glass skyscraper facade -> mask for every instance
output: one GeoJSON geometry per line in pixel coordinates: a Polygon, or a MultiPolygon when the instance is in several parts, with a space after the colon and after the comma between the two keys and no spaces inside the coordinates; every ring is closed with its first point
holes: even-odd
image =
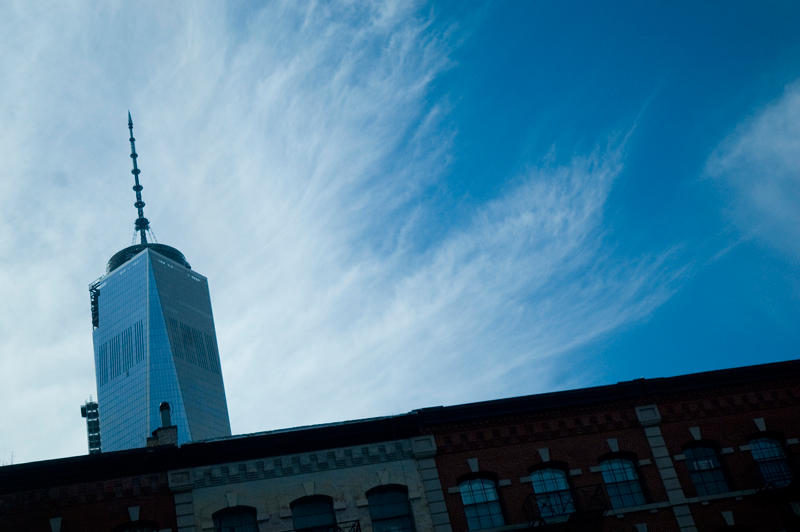
{"type": "Polygon", "coordinates": [[[160,402],[170,403],[172,423],[177,426],[179,443],[226,436],[231,434],[207,279],[191,269],[179,251],[163,244],[145,243],[122,250],[110,259],[106,274],[90,286],[92,305],[93,336],[102,447],[104,452],[145,446],[147,437],[160,426],[160,402]]]}

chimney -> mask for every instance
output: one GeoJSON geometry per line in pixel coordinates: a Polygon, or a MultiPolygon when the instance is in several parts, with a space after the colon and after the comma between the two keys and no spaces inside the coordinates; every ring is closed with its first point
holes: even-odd
{"type": "Polygon", "coordinates": [[[147,437],[147,447],[151,447],[165,445],[177,445],[177,426],[171,424],[170,406],[168,402],[161,402],[159,406],[159,410],[161,418],[161,427],[152,432],[152,437],[147,437]]]}
{"type": "Polygon", "coordinates": [[[162,402],[159,407],[161,418],[161,427],[163,428],[171,426],[170,411],[170,407],[168,402],[162,402]]]}

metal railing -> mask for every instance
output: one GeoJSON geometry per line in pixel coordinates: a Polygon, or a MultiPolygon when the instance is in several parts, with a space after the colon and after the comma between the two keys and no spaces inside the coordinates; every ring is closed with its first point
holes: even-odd
{"type": "Polygon", "coordinates": [[[766,460],[758,461],[754,460],[746,469],[738,474],[733,475],[733,482],[737,489],[754,489],[758,492],[767,492],[784,491],[788,489],[798,487],[797,473],[786,459],[779,459],[777,460],[766,460]]]}
{"type": "Polygon", "coordinates": [[[598,524],[609,507],[604,491],[600,483],[587,486],[574,487],[569,490],[562,490],[539,494],[533,493],[526,498],[523,508],[529,520],[531,527],[540,527],[550,525],[561,525],[567,528],[571,528],[573,524],[584,529],[589,527],[594,523],[598,524]]]}
{"type": "Polygon", "coordinates": [[[294,530],[293,532],[361,532],[360,521],[359,520],[344,522],[326,526],[298,529],[294,530]]]}

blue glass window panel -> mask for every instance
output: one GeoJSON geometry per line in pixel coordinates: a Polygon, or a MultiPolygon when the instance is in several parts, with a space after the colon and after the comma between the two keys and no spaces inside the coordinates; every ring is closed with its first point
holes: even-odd
{"type": "Polygon", "coordinates": [[[109,451],[144,446],[147,438],[160,424],[159,405],[164,400],[172,406],[172,421],[178,428],[179,442],[230,435],[230,426],[219,364],[207,282],[196,273],[171,264],[155,252],[145,251],[102,279],[97,286],[99,290],[99,326],[94,332],[95,360],[103,449],[109,451]],[[170,341],[165,314],[170,314],[179,329],[181,324],[189,328],[193,343],[203,342],[208,363],[204,369],[201,357],[195,358],[201,365],[182,366],[183,361],[173,356],[173,348],[182,344],[170,341]],[[155,276],[154,263],[168,273],[155,276]],[[170,302],[169,306],[163,304],[164,297],[170,302]]]}

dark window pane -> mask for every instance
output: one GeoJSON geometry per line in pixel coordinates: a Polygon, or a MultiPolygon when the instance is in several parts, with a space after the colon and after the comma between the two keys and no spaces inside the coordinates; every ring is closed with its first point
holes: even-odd
{"type": "Polygon", "coordinates": [[[374,493],[368,496],[370,516],[372,520],[403,516],[409,514],[409,507],[407,494],[401,491],[389,491],[374,493]]]}
{"type": "Polygon", "coordinates": [[[791,472],[782,446],[780,442],[772,438],[760,438],[751,441],[750,444],[752,454],[758,465],[762,477],[765,483],[775,487],[783,487],[787,485],[791,482],[793,477],[791,472]]]}
{"type": "Polygon", "coordinates": [[[300,531],[325,531],[329,530],[336,525],[336,520],[331,500],[310,499],[308,500],[300,500],[292,505],[292,516],[294,529],[300,531]]]}
{"type": "Polygon", "coordinates": [[[568,484],[565,472],[559,469],[551,468],[536,471],[530,475],[535,493],[543,493],[568,489],[568,484]]]}
{"type": "Polygon", "coordinates": [[[613,508],[623,508],[635,506],[639,506],[645,504],[645,500],[633,462],[623,459],[613,459],[602,462],[601,466],[603,477],[609,497],[611,503],[613,508]]]}
{"type": "Polygon", "coordinates": [[[215,532],[258,532],[258,528],[256,518],[256,509],[249,507],[233,507],[217,513],[213,516],[214,528],[215,532]]]}
{"type": "Polygon", "coordinates": [[[685,450],[686,464],[693,482],[700,496],[729,492],[729,488],[721,468],[721,463],[716,451],[712,448],[704,447],[694,447],[685,450]]]}
{"type": "Polygon", "coordinates": [[[573,498],[569,488],[565,472],[559,469],[549,468],[550,469],[537,470],[531,474],[531,478],[536,501],[541,517],[545,518],[570,514],[575,512],[575,508],[573,498]]]}
{"type": "Polygon", "coordinates": [[[460,483],[460,491],[468,524],[469,531],[505,525],[497,494],[496,489],[493,481],[485,479],[474,479],[460,483]]]}
{"type": "Polygon", "coordinates": [[[368,495],[369,510],[374,532],[413,532],[412,522],[410,516],[410,510],[407,493],[403,490],[397,489],[392,490],[380,491],[368,495]]]}

